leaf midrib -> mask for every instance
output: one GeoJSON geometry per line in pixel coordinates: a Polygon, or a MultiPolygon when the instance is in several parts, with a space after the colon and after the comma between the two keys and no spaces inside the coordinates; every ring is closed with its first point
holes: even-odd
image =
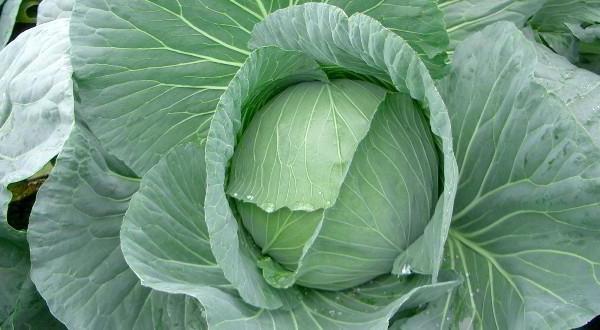
{"type": "Polygon", "coordinates": [[[524,301],[524,297],[516,284],[510,275],[498,262],[489,252],[482,248],[474,242],[464,237],[460,232],[456,230],[451,228],[449,231],[449,238],[455,240],[464,245],[483,257],[489,264],[493,265],[496,269],[506,280],[513,288],[522,301],[524,301]]]}

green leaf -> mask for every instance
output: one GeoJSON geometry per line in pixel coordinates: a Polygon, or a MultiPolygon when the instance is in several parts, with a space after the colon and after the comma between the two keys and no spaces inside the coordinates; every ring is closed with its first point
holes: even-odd
{"type": "MultiPolygon", "coordinates": [[[[104,146],[140,175],[154,165],[161,155],[177,144],[206,137],[211,117],[220,96],[249,53],[247,46],[252,28],[272,11],[307,0],[292,1],[287,0],[227,1],[213,0],[196,1],[188,0],[81,0],[76,3],[72,23],[73,59],[75,74],[82,100],[81,115],[104,146]]],[[[367,11],[381,18],[387,26],[404,35],[419,49],[438,75],[444,71],[444,51],[447,41],[440,14],[432,0],[343,1],[349,11],[367,11]]]]}
{"type": "Polygon", "coordinates": [[[296,304],[292,310],[270,310],[256,308],[242,300],[224,279],[210,250],[221,243],[211,237],[203,221],[204,217],[201,198],[204,193],[203,151],[200,146],[186,145],[175,148],[147,173],[142,181],[140,190],[133,198],[122,229],[123,249],[127,261],[145,284],[155,289],[173,293],[184,293],[197,298],[205,307],[208,326],[212,329],[267,328],[321,329],[340,328],[349,329],[382,328],[386,326],[389,319],[398,309],[412,308],[441,296],[459,283],[451,277],[445,278],[445,282],[429,286],[430,278],[423,276],[414,276],[397,279],[394,275],[378,279],[354,289],[341,292],[323,292],[316,290],[303,290],[302,294],[295,298],[296,304]],[[177,203],[167,202],[166,196],[177,197],[177,203]]]}
{"type": "Polygon", "coordinates": [[[409,43],[427,67],[434,78],[441,78],[447,73],[446,63],[447,59],[446,51],[449,43],[449,38],[445,28],[443,13],[437,6],[436,1],[430,0],[342,0],[331,0],[329,1],[321,1],[341,8],[349,15],[357,13],[362,13],[374,18],[384,26],[400,36],[409,43]]]}
{"type": "Polygon", "coordinates": [[[524,1],[504,0],[484,1],[462,0],[446,0],[441,2],[438,6],[443,11],[447,29],[450,39],[450,48],[454,49],[461,41],[465,39],[471,34],[478,31],[491,24],[504,20],[512,22],[520,27],[525,26],[529,18],[537,12],[544,4],[548,0],[528,0],[524,1]]]}
{"type": "Polygon", "coordinates": [[[356,73],[373,76],[384,81],[390,82],[399,91],[409,93],[412,98],[423,103],[423,107],[429,110],[430,127],[442,153],[444,179],[443,190],[434,215],[418,242],[409,247],[402,256],[400,268],[411,267],[424,273],[433,274],[435,279],[443,253],[443,243],[446,237],[451,215],[457,176],[457,170],[452,148],[450,122],[445,106],[426,68],[416,54],[404,40],[383,27],[378,21],[359,13],[349,17],[342,11],[332,6],[321,4],[308,4],[301,6],[291,7],[274,13],[255,27],[250,44],[253,47],[272,45],[286,49],[299,51],[326,65],[334,65],[356,73]]]}
{"type": "Polygon", "coordinates": [[[600,269],[600,242],[597,238],[600,231],[597,216],[600,212],[600,150],[564,103],[538,83],[534,75],[538,63],[535,47],[512,23],[498,23],[475,34],[457,48],[454,58],[454,68],[444,82],[443,94],[450,112],[460,179],[452,225],[446,251],[445,266],[461,272],[466,281],[450,299],[453,309],[452,326],[482,329],[552,328],[562,329],[580,326],[600,312],[600,283],[596,275],[600,269]]]}
{"type": "Polygon", "coordinates": [[[78,125],[73,131],[62,152],[51,176],[39,192],[31,217],[28,235],[31,250],[32,278],[53,314],[70,328],[152,329],[157,328],[190,329],[203,328],[202,307],[193,299],[180,295],[169,295],[143,287],[137,277],[128,267],[121,252],[119,236],[122,220],[132,194],[138,190],[139,180],[132,177],[131,171],[99,147],[99,142],[82,126],[78,125]]]}
{"type": "Polygon", "coordinates": [[[554,94],[560,98],[566,105],[580,124],[588,133],[591,139],[600,147],[600,106],[600,76],[589,71],[579,68],[572,64],[564,58],[553,53],[544,47],[537,45],[536,50],[538,59],[535,70],[535,75],[536,81],[544,86],[549,92],[554,94]]]}
{"type": "Polygon", "coordinates": [[[548,0],[544,6],[530,19],[530,24],[547,45],[555,52],[560,55],[567,57],[570,61],[578,66],[598,71],[598,50],[600,42],[594,39],[598,33],[597,28],[593,26],[600,21],[600,1],[596,0],[576,0],[570,1],[548,0]]]}
{"type": "MultiPolygon", "coordinates": [[[[360,142],[335,203],[327,209],[311,212],[292,211],[284,208],[272,213],[267,213],[251,203],[236,203],[237,209],[246,229],[251,233],[256,243],[262,247],[261,252],[275,259],[281,266],[267,258],[259,264],[267,281],[275,287],[288,287],[296,281],[299,285],[326,290],[339,290],[354,287],[380,275],[389,273],[395,258],[420,236],[430,219],[438,194],[438,161],[434,143],[424,114],[407,95],[390,93],[380,105],[371,123],[367,136],[360,142]],[[391,180],[385,176],[396,178],[391,180]]],[[[237,145],[236,153],[244,145],[237,145]]]]}
{"type": "Polygon", "coordinates": [[[0,281],[0,329],[22,329],[26,328],[35,329],[65,329],[62,324],[52,317],[44,301],[39,294],[30,279],[30,271],[29,250],[26,239],[25,232],[19,232],[10,227],[6,222],[2,221],[0,225],[0,277],[3,281],[0,281]]]}
{"type": "Polygon", "coordinates": [[[531,19],[530,24],[537,30],[541,32],[556,32],[560,31],[569,32],[568,24],[593,23],[597,23],[600,17],[600,1],[596,0],[574,0],[570,1],[556,0],[547,0],[544,5],[531,19]]]}
{"type": "Polygon", "coordinates": [[[106,149],[121,159],[140,176],[155,164],[159,157],[175,145],[205,136],[218,99],[235,73],[250,53],[245,49],[249,30],[258,19],[233,2],[215,1],[209,6],[199,1],[83,0],[76,2],[72,19],[73,64],[82,102],[80,109],[82,116],[106,149]],[[93,33],[100,30],[104,33],[93,33]]]}
{"type": "Polygon", "coordinates": [[[284,207],[293,210],[312,211],[331,207],[336,201],[342,185],[358,146],[369,130],[373,116],[384,98],[386,90],[373,84],[345,79],[328,82],[307,82],[290,87],[275,97],[254,116],[236,147],[236,151],[233,157],[227,193],[237,199],[256,204],[269,213],[284,207]],[[285,141],[299,141],[291,145],[285,141]]]}
{"type": "Polygon", "coordinates": [[[570,33],[562,32],[537,32],[538,40],[541,44],[547,45],[551,50],[557,54],[566,58],[571,62],[576,63],[579,59],[579,43],[576,37],[570,33]]]}
{"type": "MultiPolygon", "coordinates": [[[[389,328],[389,330],[416,330],[429,329],[427,330],[436,329],[450,329],[451,321],[453,320],[452,309],[449,310],[451,293],[445,297],[429,303],[425,308],[415,315],[410,316],[397,319],[389,328]]],[[[460,323],[457,329],[469,329],[468,324],[466,322],[462,328],[460,323]]]]}
{"type": "Polygon", "coordinates": [[[351,291],[334,292],[307,291],[303,296],[299,307],[289,312],[282,310],[270,311],[253,308],[234,296],[217,295],[207,296],[202,298],[206,305],[208,323],[216,329],[238,329],[242,328],[259,329],[263,328],[271,329],[386,329],[389,324],[389,319],[399,310],[404,310],[414,308],[428,301],[436,299],[459,283],[454,281],[431,284],[429,277],[419,276],[399,279],[391,276],[374,281],[351,291]]]}
{"type": "Polygon", "coordinates": [[[323,223],[311,246],[305,253],[298,269],[299,284],[331,290],[356,286],[380,274],[389,274],[397,256],[408,248],[417,238],[421,237],[432,215],[438,195],[438,159],[435,147],[425,115],[407,94],[389,94],[379,109],[371,124],[370,131],[360,145],[355,155],[336,204],[325,211],[323,223]]]}
{"type": "Polygon", "coordinates": [[[192,287],[231,287],[212,254],[204,214],[203,202],[205,198],[206,172],[203,147],[190,144],[178,146],[171,151],[143,177],[139,191],[132,198],[121,229],[121,246],[126,260],[132,269],[141,276],[146,286],[157,287],[166,282],[176,282],[187,283],[192,287]]]}
{"type": "Polygon", "coordinates": [[[71,77],[72,71],[69,58],[68,20],[60,20],[28,30],[0,52],[0,128],[0,185],[4,187],[10,183],[23,180],[33,175],[60,151],[73,125],[73,87],[71,77]]]}
{"type": "Polygon", "coordinates": [[[37,25],[45,23],[61,18],[70,18],[73,8],[75,0],[43,0],[39,5],[37,11],[37,25]]]}
{"type": "Polygon", "coordinates": [[[9,41],[13,31],[20,5],[21,5],[21,0],[6,0],[3,5],[0,6],[0,51],[4,48],[9,41]]]}

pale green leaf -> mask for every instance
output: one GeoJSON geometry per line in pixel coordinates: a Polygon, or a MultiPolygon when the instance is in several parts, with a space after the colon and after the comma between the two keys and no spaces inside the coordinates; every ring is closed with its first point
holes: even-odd
{"type": "Polygon", "coordinates": [[[386,90],[373,84],[345,79],[340,79],[329,82],[307,82],[290,87],[271,100],[254,116],[236,147],[236,151],[233,158],[227,193],[237,199],[256,204],[269,213],[284,207],[293,210],[311,211],[328,208],[335,203],[357,148],[370,129],[373,116],[384,98],[386,90]]]}
{"type": "Polygon", "coordinates": [[[310,247],[305,254],[298,269],[298,283],[331,290],[356,286],[381,274],[389,274],[396,257],[407,249],[417,238],[421,237],[432,216],[438,194],[438,157],[425,115],[408,95],[394,94],[388,96],[375,115],[369,133],[361,143],[356,153],[338,199],[333,207],[325,210],[323,224],[310,247]]]}
{"type": "Polygon", "coordinates": [[[94,329],[153,329],[158,328],[181,329],[192,329],[203,328],[204,323],[201,306],[193,299],[182,295],[170,295],[142,287],[138,278],[128,267],[121,252],[119,234],[123,217],[132,194],[138,190],[139,180],[131,176],[131,171],[100,148],[97,140],[84,128],[78,125],[73,131],[63,150],[50,177],[40,190],[31,216],[28,235],[31,251],[32,279],[54,315],[71,329],[89,328],[94,329]]]}

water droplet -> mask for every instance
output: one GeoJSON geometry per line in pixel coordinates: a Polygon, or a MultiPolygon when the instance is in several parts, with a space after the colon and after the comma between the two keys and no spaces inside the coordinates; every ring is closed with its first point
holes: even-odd
{"type": "Polygon", "coordinates": [[[265,203],[263,209],[264,207],[264,210],[268,213],[272,213],[275,209],[275,208],[274,204],[269,203],[265,203]]]}
{"type": "Polygon", "coordinates": [[[452,319],[449,317],[447,317],[446,320],[449,321],[452,319]]]}
{"type": "Polygon", "coordinates": [[[478,293],[480,292],[480,289],[478,288],[476,288],[475,292],[478,293]]]}
{"type": "Polygon", "coordinates": [[[336,312],[334,310],[330,310],[328,313],[331,317],[335,316],[336,312]]]}
{"type": "Polygon", "coordinates": [[[237,198],[238,196],[239,198],[239,194],[237,193],[233,193],[233,197],[237,198]]]}
{"type": "Polygon", "coordinates": [[[342,313],[343,312],[339,311],[337,313],[338,316],[342,315],[342,313]]]}
{"type": "Polygon", "coordinates": [[[246,198],[246,199],[251,201],[254,200],[255,197],[251,195],[247,195],[246,198]]]}
{"type": "Polygon", "coordinates": [[[409,264],[405,264],[405,266],[404,264],[401,270],[401,274],[404,275],[410,275],[412,272],[411,266],[409,264]]]}

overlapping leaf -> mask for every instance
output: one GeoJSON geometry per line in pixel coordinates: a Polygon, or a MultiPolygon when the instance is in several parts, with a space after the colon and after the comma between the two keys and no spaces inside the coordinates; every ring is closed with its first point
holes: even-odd
{"type": "Polygon", "coordinates": [[[338,66],[353,72],[372,76],[391,83],[399,91],[407,93],[414,99],[422,102],[429,112],[431,130],[440,143],[439,147],[442,151],[444,179],[443,190],[434,215],[423,235],[401,255],[396,264],[397,273],[409,267],[418,272],[435,275],[439,269],[445,240],[451,216],[457,175],[451,139],[450,122],[444,105],[426,68],[406,42],[401,38],[387,30],[378,21],[361,14],[356,14],[350,17],[346,16],[344,12],[331,6],[320,4],[309,4],[304,6],[297,6],[272,14],[267,20],[256,26],[250,44],[254,47],[273,45],[286,49],[300,51],[322,63],[338,66]]]}
{"type": "Polygon", "coordinates": [[[589,71],[579,68],[572,64],[565,58],[553,53],[543,46],[537,46],[536,49],[538,60],[535,70],[535,77],[537,82],[541,84],[550,92],[558,96],[572,113],[581,126],[583,126],[588,133],[591,139],[600,147],[600,106],[600,76],[589,71]]]}
{"type": "Polygon", "coordinates": [[[186,145],[175,148],[147,173],[142,182],[140,191],[134,197],[124,223],[122,232],[123,248],[128,263],[147,285],[158,290],[174,293],[183,293],[195,297],[205,306],[208,325],[212,329],[266,328],[271,329],[320,329],[341,328],[348,329],[385,328],[393,314],[399,309],[406,310],[440,297],[459,283],[451,278],[444,278],[445,282],[431,285],[429,277],[417,276],[399,279],[394,276],[380,278],[351,290],[336,292],[323,292],[316,290],[304,290],[295,297],[290,309],[271,310],[256,308],[238,296],[220,271],[210,250],[223,243],[214,241],[203,221],[204,217],[201,202],[205,188],[204,153],[200,146],[186,145]],[[164,196],[176,196],[179,203],[173,203],[164,196]]]}
{"type": "Polygon", "coordinates": [[[524,1],[502,0],[498,1],[462,0],[445,0],[440,2],[439,8],[443,11],[447,29],[450,39],[450,48],[453,49],[463,40],[473,33],[479,31],[485,27],[496,22],[503,21],[510,21],[521,27],[525,26],[529,18],[535,14],[545,4],[546,0],[532,0],[524,1]]]}
{"type": "MultiPolygon", "coordinates": [[[[140,175],[154,165],[161,155],[177,144],[206,137],[210,120],[220,96],[249,53],[247,45],[253,27],[268,14],[278,9],[306,2],[281,0],[272,1],[170,0],[165,1],[125,0],[81,0],[76,3],[72,29],[75,75],[81,92],[83,117],[104,146],[140,175]]],[[[364,11],[381,19],[384,24],[405,37],[419,52],[438,76],[444,73],[444,50],[448,41],[443,25],[442,16],[432,0],[367,0],[338,2],[351,13],[364,11]]]]}
{"type": "MultiPolygon", "coordinates": [[[[71,77],[72,71],[69,58],[70,43],[68,36],[68,20],[60,20],[32,29],[24,33],[7,47],[0,52],[0,116],[0,190],[2,190],[2,204],[10,202],[10,193],[4,190],[8,184],[29,178],[39,170],[60,151],[73,125],[73,87],[71,77]]],[[[5,221],[7,209],[3,208],[0,221],[5,221]]]]}
{"type": "Polygon", "coordinates": [[[30,221],[28,239],[31,249],[32,279],[54,315],[70,328],[148,329],[166,327],[173,329],[201,329],[204,323],[201,306],[193,299],[182,295],[170,295],[142,287],[138,278],[128,267],[121,252],[119,234],[122,220],[132,194],[138,190],[139,180],[133,177],[130,171],[100,147],[98,142],[84,127],[78,126],[73,131],[61,154],[51,177],[39,191],[30,221]]]}
{"type": "Polygon", "coordinates": [[[9,41],[13,31],[15,25],[18,12],[21,4],[21,0],[5,0],[3,4],[0,2],[0,51],[4,48],[9,41]]]}
{"type": "Polygon", "coordinates": [[[37,25],[41,24],[55,20],[61,18],[70,18],[73,8],[75,0],[44,0],[38,5],[37,25]]]}
{"type": "Polygon", "coordinates": [[[600,283],[596,275],[600,268],[598,215],[600,211],[600,152],[590,135],[564,103],[538,84],[534,76],[537,60],[535,47],[511,23],[498,23],[475,34],[459,47],[455,54],[453,71],[445,81],[443,93],[451,115],[454,141],[460,177],[452,226],[446,250],[445,266],[462,272],[466,282],[445,302],[439,324],[482,329],[533,328],[571,328],[585,324],[599,309],[600,283]]]}
{"type": "Polygon", "coordinates": [[[3,278],[0,282],[0,329],[23,329],[27,328],[34,329],[42,328],[47,329],[65,329],[62,324],[52,317],[44,301],[29,278],[30,270],[29,251],[26,239],[25,233],[14,230],[5,222],[0,222],[0,278],[3,278]]]}

